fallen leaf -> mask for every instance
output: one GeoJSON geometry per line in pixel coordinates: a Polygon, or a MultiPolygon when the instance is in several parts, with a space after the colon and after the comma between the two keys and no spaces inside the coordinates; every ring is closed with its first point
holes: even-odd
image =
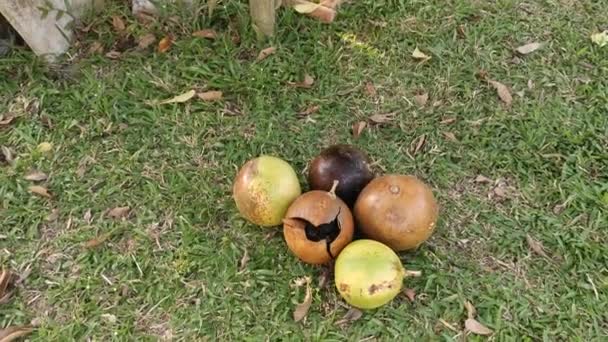
{"type": "Polygon", "coordinates": [[[373,83],[369,82],[368,81],[365,85],[365,91],[367,95],[371,97],[375,97],[377,96],[377,92],[376,88],[373,83]]]}
{"type": "Polygon", "coordinates": [[[192,33],[192,36],[200,38],[212,39],[216,39],[218,35],[216,31],[212,29],[205,29],[197,31],[196,31],[192,33]]]}
{"type": "Polygon", "coordinates": [[[51,151],[53,147],[53,146],[51,143],[47,142],[41,142],[37,147],[37,151],[41,153],[46,153],[51,151]]]}
{"type": "Polygon", "coordinates": [[[44,114],[41,114],[40,116],[40,120],[44,126],[50,129],[52,129],[54,126],[51,119],[48,115],[44,114]]]}
{"type": "Polygon", "coordinates": [[[365,128],[366,128],[367,124],[365,121],[361,121],[354,123],[352,129],[353,137],[356,139],[360,136],[365,128]]]}
{"type": "Polygon", "coordinates": [[[124,22],[120,16],[113,16],[112,19],[112,25],[115,31],[119,32],[119,33],[125,30],[126,28],[126,26],[124,22]]]}
{"type": "Polygon", "coordinates": [[[20,338],[25,336],[29,334],[34,330],[32,326],[27,325],[25,326],[10,326],[6,328],[0,330],[0,342],[9,342],[18,340],[20,338]]]}
{"type": "Polygon", "coordinates": [[[538,255],[548,259],[550,259],[550,258],[545,251],[544,247],[541,242],[538,241],[533,238],[528,234],[527,233],[526,238],[528,245],[532,251],[538,255]]]}
{"type": "Polygon", "coordinates": [[[11,296],[13,292],[9,291],[13,277],[12,273],[11,272],[6,270],[2,270],[0,273],[0,304],[6,303],[11,296]]]}
{"type": "Polygon", "coordinates": [[[362,311],[356,308],[352,307],[347,311],[347,312],[340,320],[335,323],[338,325],[342,325],[350,323],[358,320],[362,317],[363,313],[362,311]]]}
{"type": "Polygon", "coordinates": [[[376,114],[372,115],[369,119],[373,122],[377,124],[381,124],[390,122],[390,121],[394,120],[396,113],[388,113],[386,114],[376,114]]]}
{"type": "Polygon", "coordinates": [[[307,277],[302,277],[298,278],[293,281],[293,286],[298,287],[299,287],[303,286],[307,284],[311,281],[310,277],[306,276],[307,277]]]}
{"type": "Polygon", "coordinates": [[[295,309],[293,313],[293,318],[295,322],[298,322],[302,320],[307,314],[310,308],[312,301],[312,292],[310,284],[310,278],[307,278],[306,285],[306,293],[305,298],[303,302],[298,304],[295,309]]]}
{"type": "Polygon", "coordinates": [[[432,58],[421,51],[420,51],[418,47],[416,47],[412,54],[412,57],[419,60],[426,61],[432,58]]]}
{"type": "Polygon", "coordinates": [[[466,300],[464,301],[464,305],[467,311],[467,318],[475,318],[476,314],[476,310],[472,303],[466,300]]]}
{"type": "Polygon", "coordinates": [[[465,326],[466,330],[478,335],[490,335],[494,332],[476,320],[472,318],[468,318],[465,322],[465,326]]]}
{"type": "Polygon", "coordinates": [[[187,102],[195,96],[196,92],[195,90],[190,90],[186,92],[169,99],[163,100],[157,103],[160,104],[181,103],[187,102]]]}
{"type": "Polygon", "coordinates": [[[527,82],[527,86],[529,90],[532,90],[534,88],[534,84],[532,80],[530,78],[527,82]]]}
{"type": "Polygon", "coordinates": [[[519,54],[526,55],[531,53],[537,50],[542,47],[542,44],[537,42],[533,42],[533,43],[526,44],[519,47],[516,50],[519,54]]]}
{"type": "Polygon", "coordinates": [[[416,294],[415,290],[410,288],[406,288],[404,291],[405,294],[409,301],[413,303],[415,300],[416,294]]]}
{"type": "Polygon", "coordinates": [[[312,2],[304,2],[300,3],[297,3],[297,4],[293,6],[293,8],[296,12],[304,14],[308,14],[313,12],[323,5],[320,5],[320,4],[312,2]]]}
{"type": "Polygon", "coordinates": [[[103,314],[102,313],[101,318],[107,321],[108,323],[113,324],[117,322],[117,317],[115,315],[111,314],[103,314]]]}
{"type": "Polygon", "coordinates": [[[51,195],[45,187],[36,185],[34,186],[30,186],[28,189],[28,191],[34,194],[36,194],[43,197],[50,198],[51,198],[51,195]]]}
{"type": "Polygon", "coordinates": [[[48,177],[46,174],[40,171],[36,170],[32,170],[24,176],[24,179],[30,181],[43,181],[47,179],[48,177]]]}
{"type": "Polygon", "coordinates": [[[591,41],[601,47],[608,45],[608,29],[604,31],[599,33],[592,34],[591,37],[591,41]]]}
{"type": "Polygon", "coordinates": [[[243,113],[241,109],[235,104],[231,102],[226,102],[223,111],[223,113],[230,116],[238,116],[243,115],[243,113]]]}
{"type": "Polygon", "coordinates": [[[475,179],[474,181],[477,183],[492,183],[493,181],[493,180],[482,175],[478,175],[475,179]]]}
{"type": "Polygon", "coordinates": [[[496,196],[500,197],[504,197],[506,196],[506,192],[504,188],[500,186],[496,186],[492,191],[492,193],[496,196]]]}
{"type": "Polygon", "coordinates": [[[558,204],[554,206],[552,211],[553,211],[554,214],[558,215],[562,213],[566,207],[567,204],[558,204]]]}
{"type": "Polygon", "coordinates": [[[510,91],[507,86],[497,81],[491,80],[488,82],[495,88],[500,99],[508,106],[510,106],[512,102],[512,97],[510,91]]]}
{"type": "Polygon", "coordinates": [[[327,267],[323,267],[321,271],[321,273],[319,277],[319,283],[318,287],[321,289],[325,287],[330,277],[330,269],[327,267]]]}
{"type": "Polygon", "coordinates": [[[45,218],[47,220],[45,221],[51,222],[57,220],[59,216],[59,209],[55,208],[56,209],[52,209],[51,213],[45,218]]]}
{"type": "Polygon", "coordinates": [[[466,33],[464,25],[459,25],[457,28],[457,33],[459,38],[462,39],[466,38],[466,33]]]}
{"type": "Polygon", "coordinates": [[[448,140],[454,142],[458,142],[458,140],[454,134],[455,133],[449,132],[442,132],[443,136],[448,140]]]}
{"type": "Polygon", "coordinates": [[[105,233],[84,243],[83,247],[87,249],[95,248],[96,247],[104,243],[111,235],[110,233],[105,233]]]}
{"type": "Polygon", "coordinates": [[[249,262],[250,258],[247,250],[245,248],[245,251],[239,263],[239,271],[241,271],[245,270],[246,267],[248,262],[249,262]]]}
{"type": "Polygon", "coordinates": [[[112,50],[105,54],[106,57],[114,60],[120,58],[122,54],[121,52],[114,50],[112,50]]]}
{"type": "Polygon", "coordinates": [[[107,212],[107,216],[111,218],[118,219],[125,218],[129,215],[130,211],[131,210],[129,206],[124,206],[120,207],[116,207],[111,209],[107,212]]]}
{"type": "Polygon", "coordinates": [[[88,209],[85,213],[83,217],[83,220],[88,224],[90,224],[92,221],[92,214],[91,209],[88,209]]]}
{"type": "Polygon", "coordinates": [[[314,78],[308,74],[305,74],[304,77],[303,81],[299,82],[289,82],[288,84],[291,86],[302,88],[311,88],[314,83],[314,78]]]}
{"type": "Polygon", "coordinates": [[[4,126],[8,126],[15,118],[15,116],[9,113],[8,114],[4,114],[0,115],[0,128],[4,126]]]}
{"type": "Polygon", "coordinates": [[[439,319],[439,322],[446,327],[451,330],[455,332],[459,332],[459,329],[458,329],[453,325],[442,319],[439,319]]]}
{"type": "Polygon", "coordinates": [[[301,117],[305,117],[315,113],[320,109],[320,106],[318,105],[312,105],[297,113],[298,116],[301,117]]]}
{"type": "Polygon", "coordinates": [[[197,96],[202,100],[208,102],[214,101],[222,99],[223,95],[223,91],[207,91],[205,92],[197,93],[197,96]]]}
{"type": "Polygon", "coordinates": [[[414,101],[421,107],[425,106],[429,98],[428,93],[422,93],[424,94],[419,94],[414,96],[414,101]]]}
{"type": "Polygon", "coordinates": [[[156,41],[156,38],[154,34],[150,33],[149,33],[139,37],[138,42],[138,49],[143,50],[147,48],[156,41]]]}
{"type": "Polygon", "coordinates": [[[413,155],[416,155],[422,148],[425,143],[426,139],[426,137],[424,134],[420,136],[414,141],[416,143],[414,148],[412,152],[413,155]]]}
{"type": "Polygon", "coordinates": [[[0,149],[2,153],[0,155],[0,163],[4,163],[5,162],[8,164],[12,164],[13,160],[13,156],[11,150],[7,147],[2,145],[0,149]]]}
{"type": "Polygon", "coordinates": [[[269,47],[260,51],[256,59],[256,61],[260,61],[265,59],[276,52],[276,48],[274,47],[269,47]]]}
{"type": "Polygon", "coordinates": [[[446,118],[442,120],[441,119],[440,124],[443,124],[448,125],[454,123],[456,120],[456,118],[446,118]]]}
{"type": "Polygon", "coordinates": [[[169,50],[173,43],[173,39],[169,36],[166,36],[160,40],[158,46],[158,52],[163,53],[167,52],[169,50]]]}

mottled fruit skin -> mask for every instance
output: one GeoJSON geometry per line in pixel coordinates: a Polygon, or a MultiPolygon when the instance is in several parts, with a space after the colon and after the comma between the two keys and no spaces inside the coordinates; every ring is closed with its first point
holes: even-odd
{"type": "Polygon", "coordinates": [[[400,292],[406,272],[398,256],[390,247],[373,240],[364,239],[354,241],[345,247],[339,255],[335,263],[335,284],[338,291],[344,300],[352,306],[362,309],[373,309],[389,303],[400,292]]]}
{"type": "Polygon", "coordinates": [[[414,249],[427,240],[434,233],[438,212],[438,206],[431,190],[427,185],[413,176],[407,175],[385,175],[371,181],[361,193],[355,205],[354,214],[358,227],[366,237],[382,242],[396,251],[401,251],[414,249]]]}
{"type": "Polygon", "coordinates": [[[289,206],[301,193],[300,183],[294,170],[289,164],[280,158],[264,155],[249,161],[241,168],[235,179],[233,187],[233,197],[239,212],[247,220],[257,225],[268,227],[280,225],[289,206]]]}
{"type": "Polygon", "coordinates": [[[302,261],[311,264],[325,264],[338,255],[343,248],[353,239],[354,227],[354,220],[351,211],[342,200],[333,194],[325,191],[314,190],[305,193],[298,197],[290,206],[283,221],[283,234],[289,249],[302,261]],[[337,219],[340,227],[340,233],[333,241],[329,242],[325,239],[318,241],[312,241],[307,238],[305,231],[305,222],[300,219],[304,219],[317,227],[337,219]]]}
{"type": "Polygon", "coordinates": [[[308,175],[308,181],[312,190],[321,190],[328,191],[332,188],[334,180],[340,181],[336,190],[336,194],[352,209],[360,192],[374,177],[374,175],[370,167],[370,161],[368,156],[361,150],[351,145],[340,144],[331,146],[322,151],[310,164],[308,175]]]}

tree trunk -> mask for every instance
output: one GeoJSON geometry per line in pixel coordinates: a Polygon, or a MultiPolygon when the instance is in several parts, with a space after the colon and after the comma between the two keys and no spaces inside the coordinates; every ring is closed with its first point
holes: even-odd
{"type": "Polygon", "coordinates": [[[249,0],[250,12],[254,28],[259,38],[270,37],[274,35],[275,23],[275,12],[276,8],[275,4],[275,0],[249,0]]]}

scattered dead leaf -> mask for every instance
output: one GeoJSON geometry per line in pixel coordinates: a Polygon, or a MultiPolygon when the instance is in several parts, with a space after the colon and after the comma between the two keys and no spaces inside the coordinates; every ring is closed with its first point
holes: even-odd
{"type": "Polygon", "coordinates": [[[54,126],[51,119],[48,115],[44,114],[41,114],[40,117],[40,119],[43,125],[49,129],[52,129],[54,126]]]}
{"type": "Polygon", "coordinates": [[[453,325],[442,319],[439,319],[439,322],[446,327],[451,330],[455,332],[459,332],[459,329],[457,328],[453,325]]]}
{"type": "Polygon", "coordinates": [[[9,290],[10,286],[12,286],[12,284],[13,276],[11,272],[7,270],[2,270],[0,273],[0,304],[5,304],[3,303],[9,302],[8,301],[12,295],[12,291],[9,290]]]}
{"type": "Polygon", "coordinates": [[[46,221],[50,222],[55,221],[58,219],[59,215],[59,209],[55,208],[53,209],[52,209],[51,213],[46,217],[46,221]]]}
{"type": "Polygon", "coordinates": [[[330,277],[330,268],[328,267],[323,267],[319,276],[319,283],[318,287],[321,289],[323,289],[327,284],[330,277]]]}
{"type": "Polygon", "coordinates": [[[432,58],[421,51],[420,51],[418,47],[416,47],[414,51],[412,53],[412,57],[418,60],[425,61],[429,60],[432,58]]]}
{"type": "Polygon", "coordinates": [[[320,106],[318,105],[312,105],[297,113],[298,116],[301,117],[305,117],[315,113],[320,109],[320,106]]]}
{"type": "Polygon", "coordinates": [[[5,113],[7,114],[0,114],[0,128],[6,127],[7,126],[17,117],[10,113],[5,113]]]}
{"type": "Polygon", "coordinates": [[[112,25],[115,31],[119,33],[121,33],[126,30],[126,26],[123,20],[120,16],[116,16],[116,15],[112,17],[112,25]]]}
{"type": "Polygon", "coordinates": [[[9,148],[5,146],[1,146],[0,151],[1,149],[0,158],[0,164],[4,163],[11,164],[12,164],[13,160],[13,157],[12,152],[9,148]]]}
{"type": "Polygon", "coordinates": [[[157,48],[158,52],[163,53],[167,52],[169,50],[173,43],[173,41],[172,37],[168,36],[166,36],[160,40],[157,48]]]}
{"type": "Polygon", "coordinates": [[[510,91],[508,87],[497,81],[491,80],[489,81],[488,81],[496,90],[499,97],[507,106],[510,106],[512,102],[512,96],[510,91]]]}
{"type": "Polygon", "coordinates": [[[45,187],[41,186],[33,185],[35,186],[30,186],[28,189],[28,191],[34,194],[36,194],[43,197],[50,198],[51,198],[51,195],[45,187]]]}
{"type": "Polygon", "coordinates": [[[367,124],[365,121],[360,121],[353,124],[352,131],[353,136],[356,140],[360,136],[365,128],[366,128],[367,124]]]}
{"type": "Polygon", "coordinates": [[[155,35],[151,33],[148,33],[138,38],[138,48],[139,50],[143,50],[147,48],[151,45],[156,41],[156,39],[155,35]]]}
{"type": "Polygon", "coordinates": [[[372,115],[369,119],[374,123],[378,124],[382,124],[390,122],[394,120],[395,118],[396,113],[392,113],[380,114],[376,114],[372,115]]]}
{"type": "Polygon", "coordinates": [[[493,181],[493,180],[489,178],[482,175],[478,175],[475,179],[474,181],[477,183],[492,183],[493,181]]]}
{"type": "Polygon", "coordinates": [[[250,258],[247,250],[245,249],[244,253],[239,263],[239,271],[244,271],[247,266],[247,265],[250,260],[250,258]]]}
{"type": "Polygon", "coordinates": [[[6,328],[0,330],[0,342],[9,342],[18,340],[20,338],[28,335],[34,330],[32,326],[28,325],[22,326],[10,326],[6,328]]]}
{"type": "Polygon", "coordinates": [[[550,259],[550,258],[545,251],[543,244],[539,241],[533,238],[528,234],[526,236],[526,240],[528,244],[528,245],[533,252],[538,255],[545,258],[550,259]]]}
{"type": "Polygon", "coordinates": [[[345,325],[354,322],[358,320],[363,316],[363,312],[357,308],[351,307],[347,312],[340,320],[335,323],[338,325],[345,325]]]}
{"type": "Polygon", "coordinates": [[[294,87],[303,88],[311,88],[314,83],[314,78],[310,75],[305,73],[304,78],[301,82],[288,82],[289,85],[294,87]]]}
{"type": "Polygon", "coordinates": [[[415,290],[410,288],[406,288],[404,291],[404,293],[410,302],[415,302],[416,294],[415,290]]]}
{"type": "Polygon", "coordinates": [[[529,43],[521,46],[517,48],[516,49],[517,52],[522,55],[526,55],[531,53],[537,50],[542,47],[543,43],[534,42],[533,43],[529,43]]]}
{"type": "Polygon", "coordinates": [[[118,219],[126,218],[129,214],[131,210],[132,209],[128,206],[123,206],[119,207],[116,207],[111,209],[107,212],[107,216],[111,218],[118,219]]]}
{"type": "Polygon", "coordinates": [[[260,51],[256,59],[256,61],[260,61],[265,59],[276,52],[276,47],[272,46],[271,46],[260,51]]]}
{"type": "Polygon", "coordinates": [[[92,221],[92,214],[91,209],[88,209],[85,213],[83,217],[83,220],[88,224],[90,224],[92,221]]]}
{"type": "Polygon", "coordinates": [[[457,28],[457,34],[460,39],[462,39],[466,38],[466,34],[465,27],[464,25],[459,25],[457,28]]]}
{"type": "Polygon", "coordinates": [[[122,56],[122,53],[118,51],[114,50],[112,50],[105,54],[106,57],[113,60],[118,59],[122,56]]]}
{"type": "Polygon", "coordinates": [[[298,304],[295,309],[293,313],[294,322],[298,322],[305,318],[310,308],[312,301],[312,290],[310,284],[310,277],[306,277],[306,292],[305,297],[303,302],[298,304]]]}
{"type": "Polygon", "coordinates": [[[449,132],[442,132],[443,136],[448,140],[454,142],[458,142],[458,140],[454,134],[455,133],[449,132]]]}
{"type": "Polygon", "coordinates": [[[100,314],[102,315],[100,317],[108,322],[108,323],[113,324],[117,322],[117,318],[116,316],[112,314],[107,314],[108,313],[104,314],[100,314]]]}
{"type": "Polygon", "coordinates": [[[476,320],[472,318],[468,318],[465,322],[465,328],[472,333],[479,335],[490,335],[494,332],[476,320]]]}
{"type": "Polygon", "coordinates": [[[377,92],[376,88],[373,83],[369,82],[368,81],[365,85],[365,93],[370,97],[375,97],[377,96],[377,92]]]}
{"type": "Polygon", "coordinates": [[[456,118],[445,118],[440,121],[440,124],[443,124],[448,125],[454,123],[456,120],[456,118]]]}
{"type": "Polygon", "coordinates": [[[193,38],[194,37],[210,39],[216,39],[218,36],[217,32],[215,30],[211,29],[204,29],[202,30],[196,31],[192,33],[193,38]]]}
{"type": "Polygon", "coordinates": [[[296,3],[293,7],[293,8],[296,12],[304,14],[308,14],[313,12],[317,10],[318,8],[322,7],[322,5],[314,2],[305,1],[307,2],[296,3]]]}
{"type": "Polygon", "coordinates": [[[204,91],[206,92],[197,93],[197,96],[202,100],[206,102],[216,101],[222,99],[223,97],[223,92],[221,91],[204,91]]]}
{"type": "Polygon", "coordinates": [[[412,155],[416,155],[422,148],[424,145],[426,140],[426,136],[423,134],[414,140],[412,145],[414,146],[412,151],[412,155]]]}
{"type": "Polygon", "coordinates": [[[239,116],[243,115],[243,112],[239,106],[234,103],[230,102],[226,102],[224,108],[222,112],[227,115],[232,116],[239,116]]]}
{"type": "Polygon", "coordinates": [[[43,181],[47,179],[48,177],[46,174],[40,171],[36,170],[31,170],[33,171],[28,172],[24,177],[25,180],[32,181],[43,181]]]}
{"type": "Polygon", "coordinates": [[[186,92],[169,99],[163,100],[159,102],[157,102],[157,104],[162,105],[162,104],[181,103],[187,102],[195,96],[196,92],[195,90],[190,90],[186,92]]]}
{"type": "Polygon", "coordinates": [[[425,106],[427,102],[429,97],[428,93],[423,93],[414,96],[414,100],[418,106],[423,107],[425,106]]]}
{"type": "Polygon", "coordinates": [[[110,233],[106,233],[89,240],[84,243],[83,247],[87,249],[91,249],[99,246],[109,239],[111,235],[110,233]]]}
{"type": "Polygon", "coordinates": [[[470,318],[475,318],[476,314],[476,310],[472,303],[466,300],[465,299],[464,305],[467,311],[467,317],[470,318]]]}

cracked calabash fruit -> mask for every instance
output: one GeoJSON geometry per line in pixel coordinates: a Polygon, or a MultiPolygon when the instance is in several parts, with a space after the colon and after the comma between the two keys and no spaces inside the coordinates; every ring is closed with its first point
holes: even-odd
{"type": "Polygon", "coordinates": [[[336,257],[347,244],[352,241],[354,229],[354,222],[351,211],[345,203],[334,194],[336,183],[330,192],[315,190],[302,194],[290,206],[283,220],[283,231],[285,240],[290,250],[301,260],[310,264],[324,264],[336,257]]]}
{"type": "Polygon", "coordinates": [[[301,188],[297,175],[292,167],[285,161],[279,158],[271,156],[260,156],[245,163],[239,171],[235,179],[233,187],[233,197],[239,212],[244,218],[253,223],[262,226],[275,226],[281,223],[285,213],[290,205],[301,193],[301,188]]]}
{"type": "Polygon", "coordinates": [[[401,290],[404,278],[408,276],[419,276],[421,272],[413,271],[406,271],[396,253],[389,247],[377,241],[365,239],[352,242],[344,248],[337,258],[335,264],[335,286],[342,297],[348,304],[361,309],[373,309],[386,304],[396,297],[401,290]]]}
{"type": "Polygon", "coordinates": [[[358,227],[366,237],[384,243],[396,251],[402,251],[416,248],[430,237],[434,231],[438,213],[438,206],[431,190],[425,183],[412,176],[406,175],[385,175],[372,180],[362,191],[355,205],[354,214],[358,227]]]}

